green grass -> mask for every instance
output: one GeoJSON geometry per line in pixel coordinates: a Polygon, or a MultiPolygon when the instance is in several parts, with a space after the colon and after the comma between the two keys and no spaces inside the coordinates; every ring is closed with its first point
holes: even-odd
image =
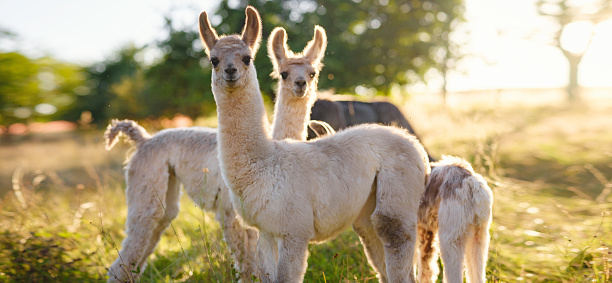
{"type": "MultiPolygon", "coordinates": [[[[491,282],[610,282],[612,230],[612,198],[607,193],[612,187],[612,133],[609,128],[612,117],[607,108],[599,105],[583,105],[578,107],[546,106],[496,108],[484,106],[442,110],[434,108],[408,106],[406,110],[428,149],[437,156],[442,153],[465,157],[487,178],[493,190],[495,198],[487,276],[491,282]]],[[[106,269],[115,258],[124,234],[123,227],[127,211],[123,189],[122,165],[128,146],[119,146],[109,153],[104,150],[99,131],[71,134],[35,136],[4,142],[0,148],[0,242],[0,282],[93,282],[105,280],[106,269]]],[[[143,275],[142,282],[234,282],[236,278],[229,253],[213,215],[202,212],[184,195],[179,216],[164,234],[143,275]]],[[[305,282],[376,282],[375,276],[368,264],[357,236],[351,231],[346,231],[334,240],[311,246],[305,282]]]]}

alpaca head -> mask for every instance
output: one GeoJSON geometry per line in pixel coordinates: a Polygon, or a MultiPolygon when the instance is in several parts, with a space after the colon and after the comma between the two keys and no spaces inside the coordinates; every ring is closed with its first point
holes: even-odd
{"type": "Polygon", "coordinates": [[[298,98],[302,98],[311,93],[315,95],[319,72],[323,65],[321,62],[325,52],[327,41],[325,30],[319,26],[315,26],[314,36],[301,53],[295,54],[288,49],[286,31],[282,28],[275,28],[271,34],[268,45],[268,53],[273,63],[274,69],[272,76],[279,79],[279,87],[282,93],[289,93],[298,98]]]}
{"type": "Polygon", "coordinates": [[[249,72],[255,72],[252,62],[258,49],[261,38],[261,22],[259,14],[252,6],[248,6],[245,11],[246,15],[246,21],[241,35],[218,36],[216,32],[212,27],[210,23],[206,12],[201,13],[199,19],[199,28],[201,39],[208,55],[213,69],[212,80],[213,78],[213,85],[217,85],[229,89],[239,88],[244,87],[247,83],[249,72]]]}

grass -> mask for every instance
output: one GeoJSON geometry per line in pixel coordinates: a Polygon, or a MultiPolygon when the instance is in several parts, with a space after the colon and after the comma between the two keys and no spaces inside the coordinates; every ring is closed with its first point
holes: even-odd
{"type": "MultiPolygon", "coordinates": [[[[487,105],[446,109],[407,105],[406,110],[428,149],[437,156],[444,153],[465,157],[487,178],[494,192],[495,202],[487,276],[491,282],[610,282],[612,230],[610,192],[612,188],[612,133],[608,130],[612,115],[608,111],[610,104],[585,104],[575,107],[530,105],[500,107],[487,105]]],[[[3,141],[0,150],[0,246],[0,282],[93,282],[105,280],[106,269],[115,258],[124,234],[123,227],[127,211],[123,189],[122,165],[128,146],[122,145],[109,152],[104,151],[100,131],[20,137],[15,140],[3,141]]],[[[237,279],[228,251],[213,216],[200,210],[184,195],[179,216],[165,232],[146,269],[142,273],[142,282],[233,282],[237,279]]],[[[311,246],[305,282],[377,282],[368,264],[357,236],[350,230],[330,242],[311,246]]]]}

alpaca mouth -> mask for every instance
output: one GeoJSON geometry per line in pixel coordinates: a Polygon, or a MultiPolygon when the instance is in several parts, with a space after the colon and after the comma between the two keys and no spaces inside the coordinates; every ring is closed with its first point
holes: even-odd
{"type": "Polygon", "coordinates": [[[224,75],[223,78],[227,83],[236,83],[234,82],[238,81],[239,77],[240,76],[230,75],[224,75]]]}
{"type": "Polygon", "coordinates": [[[306,94],[307,93],[303,90],[293,90],[294,95],[299,98],[303,98],[306,94]]]}

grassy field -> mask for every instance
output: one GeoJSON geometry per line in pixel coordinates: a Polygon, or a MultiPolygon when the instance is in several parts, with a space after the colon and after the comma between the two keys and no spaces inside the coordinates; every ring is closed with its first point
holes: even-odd
{"type": "MultiPolygon", "coordinates": [[[[435,156],[449,154],[461,156],[472,162],[477,172],[485,176],[494,192],[495,199],[487,277],[494,282],[610,282],[612,259],[609,248],[612,244],[611,198],[612,182],[612,101],[591,99],[570,107],[559,103],[520,104],[496,101],[480,104],[467,96],[447,109],[441,109],[434,104],[408,102],[404,109],[429,151],[435,156]]],[[[107,266],[115,259],[124,235],[123,226],[126,215],[122,164],[129,146],[121,145],[108,152],[104,150],[101,131],[3,138],[0,149],[0,282],[55,282],[104,281],[107,266]]],[[[143,282],[233,282],[236,277],[227,249],[212,215],[199,210],[187,197],[183,196],[181,213],[164,235],[143,274],[143,282]]],[[[352,231],[347,231],[331,242],[311,246],[305,282],[376,282],[375,276],[368,265],[357,237],[352,231]]]]}

